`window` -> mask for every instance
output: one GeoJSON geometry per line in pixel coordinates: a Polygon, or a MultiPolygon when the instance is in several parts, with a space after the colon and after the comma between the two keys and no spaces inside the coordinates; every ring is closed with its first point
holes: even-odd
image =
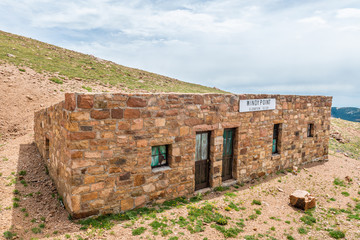
{"type": "Polygon", "coordinates": [[[314,124],[308,124],[307,131],[307,137],[313,137],[314,135],[314,124]]]}
{"type": "Polygon", "coordinates": [[[48,160],[49,160],[50,157],[49,154],[50,143],[48,138],[46,138],[45,141],[45,159],[48,160]]]}
{"type": "Polygon", "coordinates": [[[206,160],[208,159],[209,151],[209,139],[210,133],[208,132],[203,132],[201,133],[197,133],[196,136],[196,147],[195,160],[198,161],[202,160],[206,160]]]}
{"type": "Polygon", "coordinates": [[[280,128],[280,124],[274,124],[273,135],[272,150],[272,154],[278,154],[279,152],[279,136],[280,128]]]}
{"type": "Polygon", "coordinates": [[[167,153],[168,151],[168,147],[167,145],[163,145],[161,146],[153,146],[152,149],[152,153],[151,157],[152,159],[151,163],[151,167],[154,168],[168,165],[168,157],[167,153]]]}

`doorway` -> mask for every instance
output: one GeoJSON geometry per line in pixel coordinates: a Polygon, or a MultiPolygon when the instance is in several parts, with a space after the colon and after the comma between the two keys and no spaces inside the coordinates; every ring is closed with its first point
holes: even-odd
{"type": "Polygon", "coordinates": [[[232,175],[233,155],[233,149],[234,143],[235,129],[231,128],[233,129],[224,129],[223,138],[223,151],[222,170],[222,181],[226,181],[227,180],[232,179],[232,175]]]}
{"type": "Polygon", "coordinates": [[[208,187],[209,187],[209,173],[210,161],[209,157],[210,143],[209,145],[210,139],[210,132],[198,132],[200,133],[196,133],[196,142],[195,163],[195,191],[201,189],[208,187]]]}

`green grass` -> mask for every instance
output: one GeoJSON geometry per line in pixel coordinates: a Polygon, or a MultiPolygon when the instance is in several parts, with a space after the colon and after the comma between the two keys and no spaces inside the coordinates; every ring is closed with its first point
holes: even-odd
{"type": "Polygon", "coordinates": [[[63,84],[63,81],[60,79],[56,77],[52,77],[50,78],[49,79],[49,80],[55,83],[59,84],[63,84]]]}
{"type": "Polygon", "coordinates": [[[346,197],[350,196],[351,195],[347,192],[345,191],[340,193],[342,194],[342,195],[346,197]]]}
{"type": "Polygon", "coordinates": [[[24,176],[25,176],[27,172],[25,170],[21,170],[19,173],[19,175],[24,176]]]}
{"type": "Polygon", "coordinates": [[[175,79],[140,70],[131,68],[116,64],[112,62],[99,59],[92,56],[72,51],[58,47],[35,40],[20,36],[0,31],[0,61],[11,63],[19,67],[26,66],[40,73],[47,72],[54,75],[60,83],[61,79],[72,79],[76,78],[90,82],[101,82],[107,84],[114,85],[131,89],[142,89],[153,92],[171,92],[194,93],[226,93],[218,89],[180,81],[175,79]],[[8,53],[17,56],[13,58],[7,56],[8,53]]]}
{"type": "Polygon", "coordinates": [[[254,205],[261,205],[261,201],[259,200],[253,200],[251,204],[254,205]]]}
{"type": "Polygon", "coordinates": [[[134,236],[143,234],[146,230],[146,228],[144,227],[140,227],[132,230],[132,235],[134,236]]]}
{"type": "Polygon", "coordinates": [[[345,182],[342,180],[338,178],[335,178],[333,182],[334,185],[339,186],[346,187],[347,186],[345,182]]]}
{"type": "Polygon", "coordinates": [[[334,231],[330,231],[329,234],[331,237],[336,239],[345,238],[345,234],[341,231],[337,231],[333,230],[334,231]]]}
{"type": "Polygon", "coordinates": [[[3,234],[4,238],[7,239],[11,239],[16,236],[16,233],[12,233],[11,231],[5,231],[3,234]]]}
{"type": "Polygon", "coordinates": [[[84,85],[81,87],[89,92],[92,92],[92,88],[90,87],[84,86],[84,85]]]}
{"type": "Polygon", "coordinates": [[[316,224],[316,220],[313,216],[305,215],[299,219],[306,224],[312,226],[315,222],[316,224]]]}
{"type": "Polygon", "coordinates": [[[299,228],[298,229],[298,233],[301,234],[305,235],[306,234],[309,232],[306,228],[302,227],[301,227],[299,228]]]}

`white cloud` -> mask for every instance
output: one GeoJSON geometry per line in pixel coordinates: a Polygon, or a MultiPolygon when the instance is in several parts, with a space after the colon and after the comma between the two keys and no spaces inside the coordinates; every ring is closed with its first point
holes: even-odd
{"type": "Polygon", "coordinates": [[[346,9],[341,9],[337,11],[337,13],[336,17],[339,18],[360,18],[360,9],[356,8],[344,8],[346,9]]]}
{"type": "Polygon", "coordinates": [[[360,29],[359,16],[360,4],[350,0],[327,0],[305,1],[271,0],[267,1],[223,0],[198,1],[194,0],[166,1],[135,0],[131,1],[92,0],[70,1],[33,0],[21,1],[1,0],[0,5],[0,29],[28,36],[114,61],[120,64],[143,69],[183,80],[217,87],[235,92],[263,92],[300,94],[335,95],[334,102],[336,106],[345,106],[350,97],[354,100],[348,105],[360,104],[360,70],[358,66],[360,59],[360,29]]]}

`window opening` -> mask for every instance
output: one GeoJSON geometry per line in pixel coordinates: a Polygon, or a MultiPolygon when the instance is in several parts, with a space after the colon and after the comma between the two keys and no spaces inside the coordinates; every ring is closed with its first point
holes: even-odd
{"type": "Polygon", "coordinates": [[[307,137],[313,137],[314,135],[314,124],[308,124],[307,133],[307,137]]]}
{"type": "Polygon", "coordinates": [[[273,135],[272,150],[272,154],[276,154],[279,153],[279,138],[280,124],[274,124],[273,135]]]}
{"type": "Polygon", "coordinates": [[[45,149],[46,151],[45,156],[46,160],[49,160],[50,156],[49,155],[49,147],[50,143],[49,145],[49,140],[50,139],[46,138],[45,149]]]}
{"type": "Polygon", "coordinates": [[[153,146],[152,149],[152,156],[151,167],[154,168],[168,165],[168,146],[166,145],[162,145],[160,146],[153,146]]]}

